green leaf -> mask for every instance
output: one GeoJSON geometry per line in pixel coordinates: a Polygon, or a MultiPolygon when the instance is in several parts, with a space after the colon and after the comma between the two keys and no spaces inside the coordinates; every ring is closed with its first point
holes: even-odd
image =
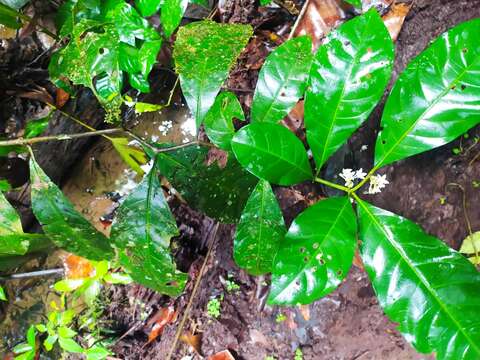
{"type": "Polygon", "coordinates": [[[253,275],[261,275],[272,271],[273,258],[277,252],[280,243],[284,238],[286,231],[284,220],[279,205],[270,185],[267,181],[260,180],[250,196],[248,200],[236,230],[234,241],[234,258],[237,265],[253,275]]]}
{"type": "Polygon", "coordinates": [[[44,340],[43,344],[45,348],[47,351],[51,351],[53,348],[58,339],[58,335],[50,335],[44,340]]]}
{"type": "Polygon", "coordinates": [[[346,2],[352,5],[357,8],[361,9],[362,7],[362,0],[343,0],[346,2]]]}
{"type": "Polygon", "coordinates": [[[166,36],[170,37],[179,25],[186,9],[188,4],[188,0],[163,0],[163,3],[161,7],[161,23],[166,36]]]}
{"type": "Polygon", "coordinates": [[[14,29],[18,29],[22,27],[22,22],[17,19],[22,18],[22,14],[16,11],[15,9],[0,2],[0,24],[4,25],[7,27],[14,29]]]}
{"type": "MultiPolygon", "coordinates": [[[[33,350],[34,350],[32,346],[27,343],[21,343],[13,348],[13,352],[16,354],[20,354],[32,351],[33,350]]],[[[14,359],[18,359],[17,355],[14,359]]]]}
{"type": "Polygon", "coordinates": [[[251,111],[252,122],[271,122],[276,123],[281,120],[287,115],[304,93],[307,79],[312,60],[312,42],[310,36],[300,36],[287,41],[274,50],[266,59],[260,71],[253,100],[251,111]]]}
{"type": "Polygon", "coordinates": [[[45,233],[56,245],[68,251],[80,256],[93,260],[111,259],[114,255],[107,238],[99,232],[84,218],[76,211],[70,201],[66,198],[58,187],[51,181],[32,157],[30,161],[31,191],[32,205],[32,209],[36,217],[42,226],[45,233]]]}
{"type": "Polygon", "coordinates": [[[151,16],[157,12],[161,7],[165,0],[136,0],[135,3],[140,12],[142,16],[146,17],[151,16]]]}
{"type": "Polygon", "coordinates": [[[303,211],[293,222],[274,260],[271,289],[268,300],[272,304],[286,305],[307,304],[312,302],[333,291],[347,275],[352,263],[356,244],[356,219],[349,198],[345,197],[329,198],[321,201],[303,211]]]}
{"type": "Polygon", "coordinates": [[[0,191],[3,192],[10,191],[12,188],[8,180],[2,179],[0,179],[0,191]]]}
{"type": "Polygon", "coordinates": [[[480,324],[478,320],[478,310],[480,302],[480,274],[464,257],[436,238],[425,234],[418,225],[402,217],[371,205],[363,201],[358,201],[358,206],[362,259],[380,303],[388,317],[399,325],[399,329],[405,337],[419,352],[426,353],[435,352],[437,359],[480,359],[480,324]]]}
{"type": "Polygon", "coordinates": [[[81,295],[88,306],[94,306],[95,301],[98,297],[100,293],[101,289],[101,285],[99,280],[94,279],[90,279],[83,285],[81,289],[78,290],[78,295],[81,295]]]}
{"type": "MultiPolygon", "coordinates": [[[[82,18],[80,22],[75,23],[76,18],[74,15],[72,29],[73,37],[67,46],[53,54],[49,66],[50,77],[57,86],[64,88],[68,88],[64,78],[68,78],[74,85],[81,85],[91,88],[99,101],[107,112],[107,121],[113,121],[119,118],[119,108],[122,103],[121,92],[123,85],[123,72],[127,73],[131,86],[143,92],[149,92],[148,75],[156,61],[156,57],[161,47],[162,41],[159,35],[149,24],[145,19],[141,18],[134,8],[122,0],[109,0],[101,3],[101,16],[94,13],[95,20],[82,18]],[[103,31],[98,33],[98,27],[103,31]]],[[[66,20],[65,26],[71,22],[66,20]]]]}
{"type": "Polygon", "coordinates": [[[77,335],[77,332],[70,328],[63,326],[62,326],[58,328],[58,335],[62,338],[71,338],[77,335]]]}
{"type": "Polygon", "coordinates": [[[19,10],[29,2],[29,0],[0,0],[0,3],[10,7],[16,10],[19,10]]]}
{"type": "Polygon", "coordinates": [[[365,121],[380,99],[391,76],[394,57],[393,42],[381,18],[375,9],[371,9],[366,13],[347,22],[328,35],[325,44],[318,49],[311,68],[309,83],[305,97],[305,125],[307,129],[307,139],[312,150],[318,170],[327,161],[330,156],[340,148],[360,125],[365,121]]]}
{"type": "Polygon", "coordinates": [[[43,324],[39,324],[35,325],[35,327],[39,332],[43,333],[47,332],[47,327],[43,324]]]}
{"type": "Polygon", "coordinates": [[[273,1],[271,0],[260,0],[260,4],[261,6],[265,6],[271,3],[273,1]]]}
{"type": "Polygon", "coordinates": [[[179,234],[176,224],[164,196],[155,165],[150,172],[140,184],[125,199],[117,211],[117,215],[112,225],[111,238],[118,250],[120,263],[135,281],[159,292],[171,296],[181,295],[187,279],[187,274],[178,271],[169,253],[170,238],[179,234]]]}
{"type": "Polygon", "coordinates": [[[59,337],[58,341],[61,348],[66,351],[70,353],[83,353],[83,349],[77,342],[70,338],[67,338],[59,337]]]}
{"type": "Polygon", "coordinates": [[[20,218],[15,209],[10,204],[3,194],[0,191],[0,255],[24,255],[32,246],[32,244],[48,243],[49,242],[44,235],[36,234],[24,233],[22,227],[20,218]]]}
{"type": "Polygon", "coordinates": [[[56,14],[56,23],[59,34],[62,37],[71,36],[74,32],[74,26],[83,21],[86,27],[87,27],[94,22],[102,23],[102,17],[101,0],[66,0],[59,8],[56,14]]]}
{"type": "Polygon", "coordinates": [[[174,52],[176,71],[179,75],[183,94],[199,128],[208,110],[213,104],[222,84],[226,79],[230,70],[251,36],[253,31],[251,26],[238,24],[219,24],[209,20],[189,24],[180,28],[176,38],[174,52]]]}
{"type": "Polygon", "coordinates": [[[108,273],[103,279],[104,281],[110,284],[122,284],[124,285],[132,283],[132,278],[128,274],[120,273],[108,273]]]}
{"type": "Polygon", "coordinates": [[[98,345],[94,345],[94,346],[86,350],[85,352],[87,359],[88,360],[102,360],[107,358],[111,353],[109,350],[103,347],[98,345]]]}
{"type": "Polygon", "coordinates": [[[480,19],[475,19],[459,25],[445,33],[436,40],[423,52],[411,62],[397,80],[386,103],[381,122],[382,129],[377,138],[375,152],[375,166],[378,168],[393,162],[443,145],[453,140],[480,122],[480,79],[478,75],[480,71],[480,49],[478,42],[480,19]]]}
{"type": "Polygon", "coordinates": [[[25,128],[25,132],[24,137],[28,139],[31,138],[35,137],[41,134],[48,126],[51,116],[52,113],[49,113],[48,115],[42,118],[34,120],[30,120],[27,124],[25,128]]]}
{"type": "Polygon", "coordinates": [[[3,301],[8,301],[4,288],[1,285],[0,287],[0,300],[3,301]]]}
{"type": "Polygon", "coordinates": [[[235,94],[228,92],[223,92],[218,95],[213,105],[207,113],[204,120],[204,124],[206,133],[211,142],[218,146],[218,147],[227,151],[231,149],[231,140],[235,133],[235,129],[232,122],[233,118],[236,118],[243,121],[245,118],[242,108],[235,94]]]}
{"type": "Polygon", "coordinates": [[[58,281],[54,285],[54,290],[58,292],[71,292],[81,287],[85,283],[86,279],[66,279],[58,281]]]}
{"type": "Polygon", "coordinates": [[[239,130],[232,139],[232,148],[238,160],[248,171],[257,176],[272,183],[280,185],[291,185],[312,179],[313,175],[308,159],[306,151],[301,141],[290,131],[282,125],[270,123],[252,123],[239,130]]]}
{"type": "Polygon", "coordinates": [[[160,153],[157,164],[160,171],[187,202],[190,206],[221,222],[232,223],[238,221],[250,193],[256,184],[258,180],[242,168],[233,156],[229,155],[225,166],[214,159],[212,154],[207,146],[191,146],[166,153],[160,153]]]}

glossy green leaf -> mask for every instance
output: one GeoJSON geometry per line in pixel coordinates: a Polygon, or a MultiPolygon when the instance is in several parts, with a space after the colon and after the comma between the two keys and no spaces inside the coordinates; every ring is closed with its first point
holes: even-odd
{"type": "Polygon", "coordinates": [[[356,244],[356,219],[350,201],[347,197],[325,199],[306,209],[294,220],[275,258],[273,267],[271,289],[268,301],[272,304],[287,305],[308,304],[333,291],[347,275],[352,263],[356,244]]]}
{"type": "Polygon", "coordinates": [[[326,43],[318,49],[311,68],[309,84],[305,97],[305,123],[307,130],[307,139],[313,153],[317,168],[321,167],[335,151],[340,148],[360,125],[365,121],[380,99],[391,76],[394,57],[393,42],[381,18],[375,9],[371,9],[366,13],[351,20],[342,25],[327,36],[326,43]]]}
{"type": "Polygon", "coordinates": [[[226,79],[230,70],[251,36],[253,31],[251,26],[238,24],[219,24],[210,20],[206,20],[189,24],[180,28],[175,42],[174,55],[176,71],[179,75],[183,94],[199,128],[208,110],[213,104],[222,84],[226,79]]]}
{"type": "Polygon", "coordinates": [[[151,16],[157,12],[161,7],[164,2],[164,0],[136,0],[135,3],[141,14],[143,17],[151,16]]]}
{"type": "Polygon", "coordinates": [[[19,29],[22,25],[21,21],[19,21],[19,17],[22,15],[14,9],[2,3],[0,3],[0,24],[4,25],[7,27],[14,29],[19,29]]]}
{"type": "Polygon", "coordinates": [[[24,136],[26,138],[32,138],[37,136],[44,132],[48,126],[51,117],[51,113],[50,113],[46,116],[38,119],[32,120],[29,121],[25,127],[25,131],[24,136]]]}
{"type": "Polygon", "coordinates": [[[281,210],[271,187],[267,181],[260,180],[250,196],[243,212],[235,234],[233,255],[237,265],[253,275],[261,275],[272,271],[273,258],[277,252],[280,243],[283,239],[286,232],[285,225],[281,210]]]}
{"type": "Polygon", "coordinates": [[[188,0],[164,0],[161,9],[161,23],[166,36],[170,37],[180,24],[182,18],[186,9],[188,4],[188,0]]]}
{"type": "Polygon", "coordinates": [[[253,174],[272,183],[280,185],[293,185],[313,178],[306,151],[301,141],[290,131],[282,125],[270,123],[252,123],[239,130],[232,139],[232,148],[240,164],[253,174]]]}
{"type": "Polygon", "coordinates": [[[18,10],[20,9],[27,4],[30,0],[0,0],[0,3],[8,6],[16,10],[18,10]]]}
{"type": "Polygon", "coordinates": [[[8,301],[6,295],[4,288],[1,285],[0,288],[0,300],[3,301],[8,301]]]}
{"type": "Polygon", "coordinates": [[[228,223],[234,223],[238,221],[250,193],[256,184],[258,180],[242,168],[232,154],[228,155],[226,165],[220,163],[209,155],[209,148],[204,146],[192,146],[160,154],[157,164],[161,174],[167,178],[172,185],[176,189],[192,208],[196,209],[221,222],[228,223]]]}
{"type": "Polygon", "coordinates": [[[235,133],[235,129],[232,120],[235,118],[241,120],[245,120],[243,110],[235,94],[228,92],[223,92],[218,95],[213,105],[207,113],[204,120],[205,131],[210,141],[220,148],[229,151],[231,148],[231,140],[235,133]]]}
{"type": "Polygon", "coordinates": [[[66,0],[59,8],[56,14],[56,24],[59,31],[59,35],[63,37],[71,35],[74,31],[74,26],[82,21],[87,22],[95,21],[102,22],[102,17],[101,0],[66,0]]]}
{"type": "Polygon", "coordinates": [[[436,359],[449,359],[456,360],[480,358],[480,324],[478,320],[478,311],[480,304],[480,274],[468,260],[436,238],[425,234],[418,225],[402,217],[371,205],[363,201],[359,201],[358,206],[362,259],[380,303],[388,317],[399,325],[399,329],[405,337],[419,352],[426,353],[436,352],[436,359]]]}
{"type": "Polygon", "coordinates": [[[109,350],[99,345],[95,345],[85,351],[85,353],[87,360],[102,360],[107,358],[111,353],[109,350]]]}
{"type": "MultiPolygon", "coordinates": [[[[71,31],[73,35],[71,40],[67,46],[53,54],[49,66],[50,77],[57,86],[68,89],[65,79],[69,79],[74,85],[81,85],[91,88],[99,101],[107,112],[107,121],[113,121],[118,119],[122,102],[121,93],[123,85],[123,73],[128,74],[130,84],[135,88],[143,92],[149,92],[148,76],[154,64],[162,43],[160,36],[149,23],[138,14],[135,9],[123,0],[109,0],[101,3],[101,17],[94,12],[95,20],[81,18],[80,22],[75,23],[76,17],[72,17],[74,23],[71,31]]],[[[70,24],[70,19],[65,25],[70,24]]]]}
{"type": "Polygon", "coordinates": [[[480,19],[475,19],[461,24],[445,33],[436,40],[423,52],[411,62],[397,80],[386,103],[381,122],[382,129],[377,139],[375,151],[375,166],[379,167],[410,156],[441,146],[453,140],[480,122],[480,48],[478,44],[480,23],[480,19]]]}
{"type": "Polygon", "coordinates": [[[128,274],[122,273],[108,273],[103,279],[104,281],[110,284],[122,284],[124,285],[132,283],[132,279],[128,274]]]}
{"type": "Polygon", "coordinates": [[[172,296],[181,295],[187,279],[187,275],[177,270],[169,251],[170,239],[174,236],[179,235],[175,220],[164,197],[163,192],[155,166],[139,185],[128,195],[119,208],[111,231],[111,238],[118,250],[120,263],[129,274],[136,282],[162,293],[172,296]]]}
{"type": "Polygon", "coordinates": [[[44,232],[56,245],[68,251],[80,256],[93,260],[112,259],[114,255],[108,240],[103,234],[99,232],[80,214],[75,210],[72,204],[61,191],[48,177],[32,157],[30,161],[31,193],[32,205],[32,209],[36,217],[42,226],[44,232]]]}
{"type": "Polygon", "coordinates": [[[70,353],[83,353],[83,348],[74,340],[70,338],[68,338],[58,337],[58,342],[61,348],[66,351],[70,353]]]}
{"type": "Polygon", "coordinates": [[[36,242],[49,242],[44,235],[24,233],[19,215],[16,211],[10,204],[3,194],[0,191],[0,255],[23,255],[28,251],[31,243],[36,242]]]}
{"type": "Polygon", "coordinates": [[[362,0],[343,0],[346,2],[352,5],[357,8],[362,8],[362,0]]]}
{"type": "Polygon", "coordinates": [[[312,60],[312,42],[310,36],[300,36],[287,41],[274,50],[266,59],[260,71],[253,100],[251,111],[252,122],[271,122],[275,123],[281,120],[287,115],[304,93],[307,79],[312,60]]]}

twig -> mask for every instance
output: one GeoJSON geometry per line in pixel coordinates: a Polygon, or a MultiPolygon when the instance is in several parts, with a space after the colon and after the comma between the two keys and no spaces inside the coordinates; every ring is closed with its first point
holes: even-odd
{"type": "Polygon", "coordinates": [[[199,141],[194,141],[166,148],[155,149],[156,153],[160,153],[172,151],[188,147],[196,145],[202,145],[210,147],[216,147],[212,144],[207,142],[199,141]]]}
{"type": "Polygon", "coordinates": [[[310,0],[307,0],[304,4],[295,22],[287,39],[289,39],[288,40],[292,38],[300,23],[300,22],[304,15],[307,9],[310,2],[310,0]]]}
{"type": "Polygon", "coordinates": [[[114,129],[97,130],[89,132],[82,133],[68,134],[55,135],[49,136],[36,137],[28,139],[22,138],[14,139],[10,140],[0,141],[0,146],[29,145],[36,143],[50,141],[60,141],[86,137],[96,136],[115,133],[124,131],[120,128],[112,128],[114,129]]]}
{"type": "Polygon", "coordinates": [[[216,242],[219,223],[216,223],[215,227],[213,231],[213,236],[207,253],[204,261],[201,268],[193,289],[188,303],[181,320],[176,332],[172,345],[168,354],[165,360],[171,360],[179,339],[183,331],[184,326],[187,319],[197,293],[202,278],[205,272],[206,266],[209,260],[216,242]]]}
{"type": "Polygon", "coordinates": [[[44,276],[59,275],[63,275],[65,269],[61,268],[55,268],[57,269],[52,269],[36,271],[32,272],[15,274],[0,276],[0,280],[4,281],[13,280],[23,279],[27,278],[44,276]]]}

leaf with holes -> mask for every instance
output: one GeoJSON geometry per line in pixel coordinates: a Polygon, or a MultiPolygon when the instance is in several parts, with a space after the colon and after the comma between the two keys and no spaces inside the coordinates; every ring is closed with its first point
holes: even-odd
{"type": "Polygon", "coordinates": [[[61,191],[48,177],[32,157],[30,160],[31,194],[32,209],[36,217],[42,226],[44,232],[57,246],[77,255],[93,260],[112,259],[114,255],[108,239],[101,233],[96,230],[91,224],[76,211],[70,201],[65,197],[61,191]]]}
{"type": "Polygon", "coordinates": [[[480,47],[478,43],[480,19],[475,19],[459,25],[445,33],[436,40],[423,52],[411,62],[397,80],[386,103],[381,122],[382,129],[376,141],[375,156],[375,164],[377,168],[407,157],[441,146],[453,140],[480,122],[480,47]]]}
{"type": "Polygon", "coordinates": [[[153,167],[140,184],[128,195],[119,208],[111,231],[111,239],[118,250],[120,263],[135,281],[161,293],[171,296],[177,296],[181,294],[187,279],[187,275],[177,270],[169,251],[170,239],[178,234],[178,228],[163,194],[156,167],[153,167]]]}
{"type": "Polygon", "coordinates": [[[356,219],[348,196],[323,200],[308,208],[295,219],[279,249],[274,261],[271,289],[268,301],[272,304],[287,305],[308,304],[333,291],[346,276],[352,264],[356,243],[356,219]]]}
{"type": "Polygon", "coordinates": [[[301,141],[290,131],[282,125],[270,123],[252,123],[239,130],[232,139],[232,148],[239,162],[250,172],[255,175],[272,183],[280,185],[293,185],[313,178],[312,172],[305,149],[301,141]]]}
{"type": "Polygon", "coordinates": [[[192,208],[203,212],[207,215],[225,223],[234,223],[238,221],[250,193],[256,184],[258,180],[242,168],[233,156],[220,152],[222,159],[213,158],[214,153],[210,152],[207,146],[191,146],[159,154],[157,165],[162,175],[166,177],[171,184],[176,189],[192,208]]]}
{"type": "Polygon", "coordinates": [[[419,352],[430,353],[435,352],[437,359],[480,359],[480,324],[478,320],[478,311],[480,304],[480,274],[468,260],[436,238],[425,234],[418,225],[402,217],[371,205],[363,201],[358,201],[358,209],[362,259],[380,303],[388,317],[399,325],[399,330],[405,337],[419,352]]]}
{"type": "Polygon", "coordinates": [[[275,123],[281,120],[287,115],[304,93],[312,58],[312,42],[309,36],[300,36],[287,41],[274,50],[267,58],[260,71],[254,96],[251,111],[252,122],[271,122],[275,123]]]}
{"type": "Polygon", "coordinates": [[[67,46],[53,54],[49,66],[50,77],[56,85],[66,90],[71,91],[65,79],[69,79],[74,85],[82,85],[90,88],[107,112],[107,121],[113,121],[118,120],[122,102],[121,93],[123,85],[123,72],[127,73],[131,86],[143,92],[149,92],[148,76],[155,62],[162,43],[161,38],[145,19],[141,18],[134,8],[122,0],[110,0],[102,3],[102,15],[99,19],[95,12],[95,20],[87,19],[82,19],[72,26],[72,38],[67,46]],[[93,26],[88,25],[93,21],[93,26]]]}
{"type": "Polygon", "coordinates": [[[48,243],[48,241],[44,235],[24,233],[19,215],[1,192],[0,193],[0,255],[23,255],[28,251],[31,243],[35,241],[35,243],[44,241],[44,242],[48,243]]]}
{"type": "Polygon", "coordinates": [[[235,129],[232,120],[235,118],[243,121],[245,118],[242,108],[235,94],[228,92],[223,92],[218,95],[213,105],[207,113],[204,120],[205,131],[210,141],[222,149],[227,150],[231,150],[231,140],[235,133],[235,129]]]}
{"type": "Polygon", "coordinates": [[[213,104],[222,84],[226,79],[230,70],[252,34],[252,27],[248,25],[232,24],[219,24],[208,20],[195,22],[182,27],[178,31],[174,49],[174,55],[176,71],[179,75],[182,91],[189,107],[195,119],[198,128],[201,124],[207,112],[213,104]]]}
{"type": "Polygon", "coordinates": [[[273,258],[277,252],[280,243],[284,237],[286,231],[284,221],[280,207],[269,183],[264,180],[260,180],[250,196],[244,209],[239,223],[236,230],[234,241],[234,258],[237,265],[253,275],[261,275],[272,271],[273,258]]]}
{"type": "Polygon", "coordinates": [[[329,34],[324,45],[319,48],[314,58],[310,73],[309,85],[305,97],[305,123],[307,130],[307,139],[313,153],[317,168],[321,167],[335,151],[339,149],[359,126],[365,121],[380,99],[391,76],[394,57],[393,43],[387,30],[381,18],[374,8],[370,11],[347,22],[329,34]]]}

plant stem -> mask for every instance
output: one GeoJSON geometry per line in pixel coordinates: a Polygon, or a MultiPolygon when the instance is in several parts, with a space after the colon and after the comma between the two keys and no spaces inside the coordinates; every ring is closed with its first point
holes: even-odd
{"type": "Polygon", "coordinates": [[[35,277],[45,276],[56,275],[63,275],[65,269],[61,268],[56,268],[58,269],[52,269],[37,271],[32,272],[15,274],[0,276],[0,280],[4,281],[11,280],[15,280],[28,278],[35,277]]]}
{"type": "Polygon", "coordinates": [[[315,180],[317,182],[336,189],[349,193],[351,190],[351,189],[344,186],[339,185],[323,179],[318,177],[316,177],[315,180]]]}
{"type": "Polygon", "coordinates": [[[124,130],[120,128],[112,128],[114,129],[97,130],[89,132],[84,133],[68,134],[55,135],[49,136],[36,137],[28,139],[21,138],[3,141],[0,141],[0,146],[29,145],[36,143],[50,141],[57,141],[68,140],[78,138],[88,137],[114,133],[119,132],[124,130]]]}
{"type": "Polygon", "coordinates": [[[188,147],[196,145],[202,145],[210,147],[214,147],[214,145],[210,143],[201,141],[194,141],[186,143],[166,148],[155,149],[156,154],[157,153],[160,153],[172,151],[188,147]]]}
{"type": "Polygon", "coordinates": [[[374,166],[369,172],[363,180],[354,187],[348,191],[350,192],[348,193],[353,193],[357,191],[359,189],[369,180],[371,176],[375,174],[375,173],[379,168],[378,166],[374,166]]]}

